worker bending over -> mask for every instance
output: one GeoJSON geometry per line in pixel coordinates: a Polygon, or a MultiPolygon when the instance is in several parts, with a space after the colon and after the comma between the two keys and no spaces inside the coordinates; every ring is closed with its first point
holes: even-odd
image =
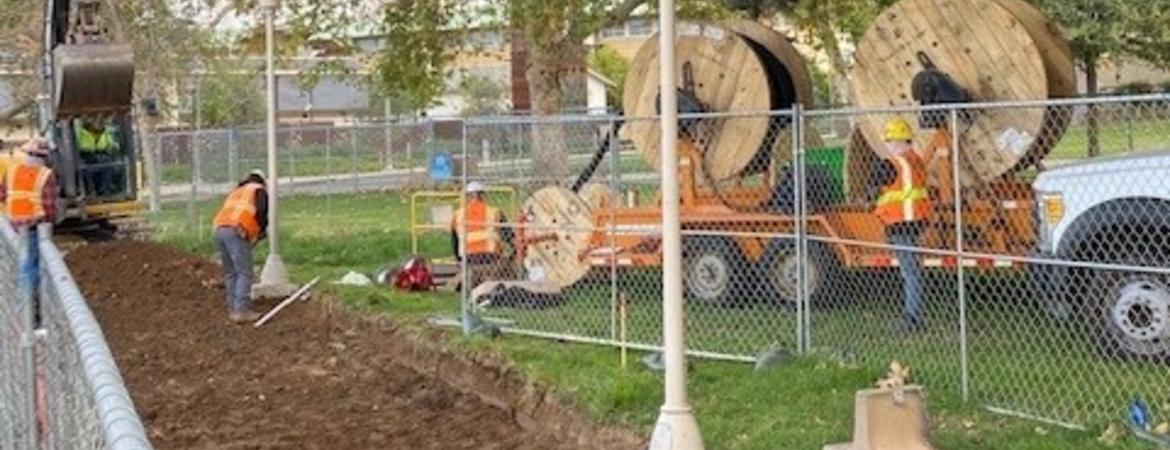
{"type": "Polygon", "coordinates": [[[0,201],[4,206],[5,215],[12,226],[27,241],[27,256],[21,267],[21,280],[23,293],[27,295],[35,295],[40,279],[39,236],[38,225],[42,223],[52,224],[55,220],[58,194],[57,182],[52,170],[46,166],[45,161],[49,154],[48,142],[35,137],[23,147],[24,157],[11,161],[0,179],[0,201]]]}
{"type": "Polygon", "coordinates": [[[253,322],[259,319],[260,314],[252,310],[251,295],[253,277],[252,248],[265,237],[268,223],[268,201],[265,176],[261,171],[252,171],[227,197],[223,206],[214,219],[214,237],[222,262],[225,278],[225,287],[230,320],[235,323],[244,323],[253,322]]]}
{"type": "Polygon", "coordinates": [[[121,181],[120,168],[113,166],[117,159],[118,144],[113,134],[106,127],[102,126],[91,120],[81,120],[81,127],[76,127],[76,140],[78,149],[83,161],[87,166],[84,173],[83,180],[88,194],[96,196],[104,196],[120,192],[118,185],[121,181]]]}
{"type": "Polygon", "coordinates": [[[457,210],[451,224],[453,252],[461,262],[464,256],[461,250],[461,243],[465,246],[469,288],[473,288],[484,281],[498,278],[499,271],[502,261],[502,243],[511,241],[511,230],[500,226],[506,222],[506,216],[487,202],[484,187],[481,183],[474,181],[467,184],[465,191],[467,197],[465,206],[457,210]]]}
{"type": "Polygon", "coordinates": [[[919,237],[924,229],[931,210],[928,197],[925,160],[913,148],[913,133],[910,123],[901,118],[894,118],[887,123],[884,134],[884,139],[887,153],[879,168],[884,185],[876,202],[875,213],[885,225],[888,240],[891,245],[902,247],[894,250],[903,282],[904,296],[902,326],[909,331],[919,331],[924,327],[923,310],[923,275],[919,255],[906,248],[918,246],[919,237]]]}

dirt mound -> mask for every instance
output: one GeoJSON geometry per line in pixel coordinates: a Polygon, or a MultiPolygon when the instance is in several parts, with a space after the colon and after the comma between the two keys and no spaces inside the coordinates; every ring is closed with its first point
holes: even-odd
{"type": "MultiPolygon", "coordinates": [[[[292,306],[263,328],[227,324],[219,266],[167,247],[137,241],[80,247],[68,256],[69,264],[105,332],[130,391],[156,448],[241,449],[393,449],[534,449],[631,448],[630,436],[610,431],[597,432],[572,421],[545,421],[565,414],[540,414],[552,402],[542,396],[533,402],[530,391],[481,394],[444,380],[487,380],[495,377],[490,369],[479,375],[463,359],[453,364],[436,363],[432,354],[405,345],[410,341],[392,327],[360,320],[316,302],[292,306]],[[513,404],[525,402],[540,404],[524,414],[513,404]]],[[[490,386],[519,385],[515,383],[485,382],[490,386]]]]}

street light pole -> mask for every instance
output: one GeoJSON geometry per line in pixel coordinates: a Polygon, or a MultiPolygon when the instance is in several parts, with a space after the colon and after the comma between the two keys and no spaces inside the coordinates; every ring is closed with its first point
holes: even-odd
{"type": "Polygon", "coordinates": [[[661,135],[662,221],[663,275],[663,336],[666,371],[664,401],[650,443],[650,450],[700,450],[704,449],[700,432],[687,398],[682,285],[682,240],[679,215],[680,193],[678,171],[678,117],[675,42],[675,4],[673,0],[659,0],[659,46],[661,117],[660,123],[661,135]]]}
{"type": "Polygon", "coordinates": [[[280,0],[261,0],[260,4],[264,12],[266,25],[266,79],[267,101],[267,159],[268,225],[269,254],[261,273],[260,284],[254,288],[255,295],[266,297],[284,297],[294,289],[289,282],[286,268],[280,255],[279,235],[278,192],[277,137],[277,99],[275,69],[275,18],[280,0]]]}

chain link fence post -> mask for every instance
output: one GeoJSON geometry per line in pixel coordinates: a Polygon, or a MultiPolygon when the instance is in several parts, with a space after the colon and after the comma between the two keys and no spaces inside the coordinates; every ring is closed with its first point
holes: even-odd
{"type": "Polygon", "coordinates": [[[804,192],[805,182],[803,168],[804,146],[801,140],[803,136],[803,109],[801,104],[798,102],[793,104],[791,111],[791,137],[793,158],[792,159],[793,198],[796,238],[795,245],[797,266],[796,313],[796,348],[798,353],[805,354],[808,350],[809,325],[807,322],[810,317],[806,312],[809,307],[807,279],[807,218],[804,192]]]}
{"type": "Polygon", "coordinates": [[[466,188],[468,184],[469,165],[468,160],[469,151],[468,146],[468,123],[466,119],[461,119],[461,137],[462,141],[460,163],[453,165],[460,170],[459,177],[460,181],[458,185],[459,199],[459,206],[455,213],[455,217],[459,228],[458,256],[460,265],[461,308],[460,319],[464,335],[470,335],[473,329],[473,314],[471,302],[471,280],[467,248],[468,232],[467,234],[468,221],[466,188]]]}
{"type": "Polygon", "coordinates": [[[957,107],[949,109],[950,149],[950,161],[952,174],[953,206],[956,260],[958,261],[956,269],[956,286],[958,298],[958,322],[960,362],[960,388],[961,396],[964,402],[969,400],[970,385],[967,302],[967,281],[965,264],[966,258],[964,242],[964,232],[962,190],[962,176],[960,160],[960,141],[959,112],[957,107]]]}

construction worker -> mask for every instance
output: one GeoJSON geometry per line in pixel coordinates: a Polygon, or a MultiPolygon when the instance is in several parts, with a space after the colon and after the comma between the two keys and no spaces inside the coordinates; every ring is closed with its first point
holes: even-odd
{"type": "Polygon", "coordinates": [[[904,301],[902,326],[910,331],[917,331],[923,328],[923,276],[919,256],[906,248],[918,247],[918,241],[930,212],[926,176],[926,163],[913,148],[913,131],[909,122],[901,118],[894,118],[887,123],[883,135],[887,153],[880,167],[885,174],[880,194],[876,202],[875,213],[885,225],[889,244],[903,248],[895,249],[899,270],[903,279],[904,301]]]}
{"type": "Polygon", "coordinates": [[[53,223],[55,219],[58,193],[57,181],[51,169],[46,166],[45,160],[49,154],[49,148],[47,142],[37,137],[27,142],[23,149],[24,157],[7,166],[0,182],[0,201],[3,205],[6,218],[16,231],[27,239],[27,257],[21,268],[22,274],[22,287],[29,294],[34,293],[39,285],[39,236],[38,225],[42,223],[53,223]]]}
{"type": "Polygon", "coordinates": [[[235,323],[255,322],[261,315],[251,309],[251,293],[253,277],[252,248],[265,237],[268,223],[268,201],[265,176],[261,171],[253,171],[228,195],[221,209],[214,219],[214,238],[220,254],[225,276],[225,287],[230,320],[235,323]]]}
{"type": "Polygon", "coordinates": [[[102,126],[91,120],[81,120],[81,127],[76,127],[76,140],[78,149],[82,159],[88,167],[85,172],[84,181],[88,194],[102,196],[117,192],[116,179],[117,168],[109,166],[115,162],[118,145],[116,140],[106,127],[102,126]]]}
{"type": "Polygon", "coordinates": [[[502,229],[498,226],[507,221],[503,213],[487,203],[484,186],[475,180],[467,184],[465,191],[467,198],[465,207],[457,210],[451,224],[451,231],[453,251],[457,258],[462,261],[461,240],[466,251],[466,260],[469,271],[469,284],[472,289],[486,279],[494,277],[501,262],[501,242],[508,242],[511,229],[502,229]]]}

